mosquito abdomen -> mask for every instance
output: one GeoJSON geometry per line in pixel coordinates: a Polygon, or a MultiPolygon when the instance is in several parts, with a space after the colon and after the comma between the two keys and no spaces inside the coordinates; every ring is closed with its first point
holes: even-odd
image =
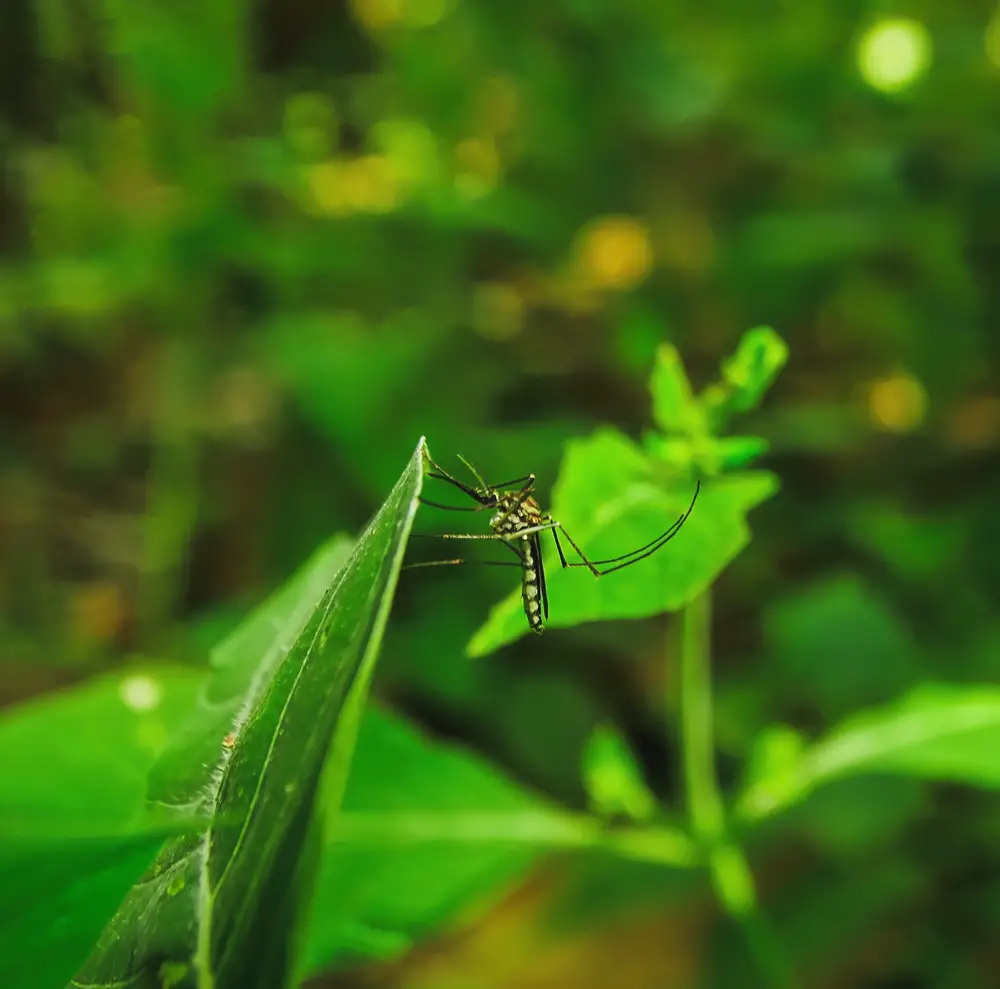
{"type": "Polygon", "coordinates": [[[524,609],[530,628],[540,634],[544,628],[541,606],[538,568],[539,562],[535,558],[531,539],[525,538],[522,541],[523,567],[522,572],[522,598],[524,609]]]}

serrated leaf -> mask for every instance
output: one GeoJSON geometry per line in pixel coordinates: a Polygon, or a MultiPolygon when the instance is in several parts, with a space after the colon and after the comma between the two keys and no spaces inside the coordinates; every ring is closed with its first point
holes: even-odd
{"type": "MultiPolygon", "coordinates": [[[[704,591],[750,540],[745,514],[776,491],[776,478],[765,471],[729,475],[703,483],[695,508],[674,539],[656,554],[624,570],[596,579],[585,569],[561,570],[553,541],[546,537],[543,555],[550,605],[549,627],[569,626],[587,621],[637,618],[677,609],[704,591]]],[[[554,515],[592,559],[608,559],[640,547],[667,529],[689,507],[695,482],[676,479],[666,488],[654,471],[654,465],[633,442],[615,431],[603,428],[587,439],[570,442],[554,493],[554,515]]],[[[529,630],[522,610],[520,591],[516,586],[492,611],[467,648],[471,656],[484,655],[523,636],[529,630]]]]}
{"type": "MultiPolygon", "coordinates": [[[[175,987],[211,989],[281,989],[289,980],[296,927],[306,900],[304,858],[318,832],[312,814],[323,775],[346,776],[356,724],[353,718],[370,680],[421,485],[424,444],[422,439],[398,483],[318,602],[307,580],[302,588],[304,603],[274,630],[264,650],[256,633],[236,632],[257,659],[229,733],[218,738],[213,756],[200,773],[158,771],[154,792],[159,804],[184,812],[203,807],[213,821],[205,836],[187,835],[168,843],[144,878],[129,894],[73,986],[118,986],[159,989],[164,981],[175,987]]],[[[220,692],[222,705],[231,710],[233,682],[220,692]]],[[[208,726],[217,713],[209,708],[202,713],[208,726]]],[[[164,765],[179,767],[175,751],[164,765]]],[[[231,650],[228,664],[243,665],[231,650]]]]}
{"type": "Polygon", "coordinates": [[[146,772],[164,741],[188,711],[202,677],[190,671],[149,668],[115,674],[11,708],[0,719],[0,890],[0,984],[7,989],[60,989],[80,966],[123,897],[177,826],[142,814],[146,772]]]}
{"type": "Polygon", "coordinates": [[[654,421],[663,431],[677,433],[687,436],[702,434],[705,427],[703,414],[696,401],[678,350],[671,344],[662,344],[657,351],[656,361],[650,380],[650,388],[652,396],[654,421]]]}
{"type": "Polygon", "coordinates": [[[600,725],[592,732],[584,753],[583,772],[585,788],[592,806],[597,813],[606,817],[624,816],[639,821],[648,821],[655,815],[656,800],[643,778],[637,762],[626,740],[613,725],[600,725]]]}
{"type": "Polygon", "coordinates": [[[751,821],[770,816],[796,802],[821,784],[865,773],[887,773],[968,784],[990,789],[1000,789],[1000,688],[990,685],[959,685],[935,684],[920,686],[893,703],[852,716],[801,754],[792,782],[784,773],[777,787],[772,779],[757,780],[744,792],[739,805],[742,818],[751,821]]]}

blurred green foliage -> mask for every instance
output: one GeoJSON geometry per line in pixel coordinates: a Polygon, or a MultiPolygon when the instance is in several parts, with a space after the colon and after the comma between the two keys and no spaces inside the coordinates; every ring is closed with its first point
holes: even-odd
{"type": "MultiPolygon", "coordinates": [[[[792,355],[767,397],[716,448],[719,470],[741,470],[760,456],[783,488],[752,515],[753,539],[714,586],[715,731],[724,786],[734,788],[747,758],[800,794],[802,767],[861,709],[904,720],[932,691],[963,709],[1000,669],[1000,410],[996,231],[1000,228],[1000,136],[992,123],[1000,72],[1000,19],[990,5],[838,3],[686,6],[649,0],[489,4],[472,0],[353,0],[348,4],[173,0],[8,0],[0,50],[0,703],[151,659],[202,666],[212,645],[334,531],[356,532],[384,499],[420,434],[440,460],[460,451],[491,477],[537,473],[544,496],[563,458],[609,424],[645,455],[688,463],[692,444],[640,435],[653,422],[670,433],[681,428],[646,391],[651,367],[671,385],[663,344],[682,357],[699,396],[749,325],[777,326],[792,355]],[[787,732],[761,756],[760,731],[776,724],[787,732]]],[[[986,987],[1000,982],[997,800],[987,792],[896,777],[842,780],[764,824],[750,844],[764,907],[812,985],[986,987]]],[[[676,627],[664,618],[557,628],[470,663],[463,649],[511,586],[507,570],[445,567],[403,573],[375,690],[428,729],[477,749],[513,777],[579,809],[588,801],[579,760],[596,725],[619,725],[657,797],[679,806],[676,627]]],[[[476,925],[485,939],[443,971],[422,955],[365,976],[384,985],[461,984],[471,964],[481,985],[607,985],[609,968],[623,987],[651,985],[621,961],[641,957],[656,985],[745,984],[745,949],[705,906],[701,886],[678,889],[602,860],[584,882],[569,864],[476,925]],[[576,935],[550,936],[549,913],[580,918],[576,935]]],[[[591,476],[558,512],[585,517],[605,478],[591,476]]],[[[71,749],[83,728],[67,721],[52,737],[71,749]]],[[[115,713],[92,716],[113,737],[115,713]]],[[[969,779],[935,769],[930,780],[969,779]]]]}

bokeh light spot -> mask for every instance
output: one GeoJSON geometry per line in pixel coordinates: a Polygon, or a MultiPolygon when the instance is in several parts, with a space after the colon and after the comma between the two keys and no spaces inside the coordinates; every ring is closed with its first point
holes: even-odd
{"type": "Polygon", "coordinates": [[[158,681],[147,675],[134,675],[123,678],[119,686],[119,696],[123,703],[133,711],[142,712],[154,709],[160,704],[162,697],[162,688],[158,681]]]}
{"type": "Polygon", "coordinates": [[[391,166],[394,175],[402,187],[409,189],[430,185],[434,182],[439,170],[439,159],[437,143],[433,134],[426,124],[418,120],[396,119],[386,119],[378,122],[372,127],[369,137],[371,145],[385,156],[391,166]]]}
{"type": "Polygon", "coordinates": [[[354,19],[362,26],[372,32],[383,30],[400,21],[404,13],[404,5],[403,0],[351,0],[350,6],[354,19]]]}
{"type": "Polygon", "coordinates": [[[368,155],[353,160],[324,162],[311,167],[306,174],[314,210],[333,217],[356,212],[383,213],[391,211],[398,205],[400,197],[400,185],[391,161],[382,155],[368,155]]]}
{"type": "Polygon", "coordinates": [[[577,240],[576,250],[580,272],[585,281],[597,287],[624,290],[636,286],[647,277],[652,267],[653,253],[648,229],[644,223],[632,216],[605,216],[593,220],[581,230],[577,240]]]}
{"type": "Polygon", "coordinates": [[[931,37],[926,27],[919,21],[907,17],[878,20],[866,30],[859,41],[857,51],[857,63],[863,79],[872,87],[883,92],[894,93],[906,89],[919,79],[929,67],[932,56],[931,37]]]}
{"type": "Polygon", "coordinates": [[[867,400],[870,417],[878,427],[890,432],[903,433],[912,431],[921,425],[926,415],[927,407],[927,396],[925,388],[919,380],[909,374],[898,374],[874,382],[869,386],[867,400]]]}

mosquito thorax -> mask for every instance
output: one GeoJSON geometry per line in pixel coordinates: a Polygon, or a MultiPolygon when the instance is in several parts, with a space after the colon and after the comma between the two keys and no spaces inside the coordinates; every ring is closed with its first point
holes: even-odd
{"type": "Polygon", "coordinates": [[[534,527],[540,523],[541,513],[537,502],[531,497],[521,499],[517,494],[508,494],[501,498],[496,512],[491,519],[490,524],[494,531],[503,534],[514,533],[522,529],[534,527]]]}

